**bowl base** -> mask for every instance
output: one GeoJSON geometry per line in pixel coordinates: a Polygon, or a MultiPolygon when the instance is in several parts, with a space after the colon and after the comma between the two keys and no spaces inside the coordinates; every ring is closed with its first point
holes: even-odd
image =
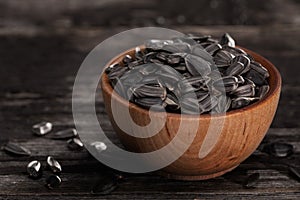
{"type": "Polygon", "coordinates": [[[237,165],[233,167],[216,173],[205,175],[194,175],[196,176],[190,175],[183,175],[173,174],[167,173],[163,171],[158,171],[157,173],[160,175],[169,179],[181,180],[194,181],[201,180],[205,180],[213,178],[218,177],[226,173],[231,171],[237,167],[239,166],[237,165]]]}

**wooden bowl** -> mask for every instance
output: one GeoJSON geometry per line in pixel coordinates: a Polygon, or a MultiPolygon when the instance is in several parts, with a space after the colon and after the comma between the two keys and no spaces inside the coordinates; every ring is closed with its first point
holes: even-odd
{"type": "MultiPolygon", "coordinates": [[[[111,98],[117,102],[118,106],[126,106],[127,101],[118,95],[112,95],[113,89],[110,84],[107,76],[104,72],[101,81],[101,86],[104,99],[105,107],[113,127],[123,144],[127,150],[140,153],[145,152],[149,152],[157,150],[168,144],[176,134],[179,127],[181,116],[184,124],[188,127],[195,120],[199,121],[199,126],[195,137],[192,143],[184,154],[173,163],[158,172],[170,178],[185,180],[201,180],[213,178],[221,175],[235,168],[242,162],[252,154],[261,142],[270,126],[276,111],[279,99],[281,87],[281,77],[278,71],[273,64],[263,57],[249,50],[242,48],[248,53],[257,61],[267,68],[270,74],[269,82],[270,89],[267,95],[261,100],[246,107],[228,112],[224,115],[220,114],[213,115],[205,114],[200,117],[197,115],[183,115],[172,113],[167,113],[167,119],[163,128],[154,136],[147,138],[138,138],[127,134],[120,129],[116,124],[112,116],[111,103],[111,98]],[[216,144],[207,156],[202,159],[199,158],[199,151],[207,132],[211,119],[217,119],[224,120],[224,124],[216,144]]],[[[129,111],[133,121],[140,125],[147,125],[150,120],[148,110],[142,108],[132,103],[129,103],[129,111]]],[[[113,63],[121,61],[125,54],[134,55],[134,48],[117,56],[109,62],[107,66],[113,63]]],[[[152,120],[161,120],[161,113],[155,111],[152,120]]]]}

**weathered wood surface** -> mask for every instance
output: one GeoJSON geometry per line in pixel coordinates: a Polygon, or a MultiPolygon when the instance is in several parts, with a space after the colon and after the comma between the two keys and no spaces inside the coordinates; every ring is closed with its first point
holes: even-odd
{"type": "MultiPolygon", "coordinates": [[[[119,187],[109,195],[104,196],[98,195],[97,198],[110,199],[127,197],[140,199],[155,198],[162,199],[167,198],[182,199],[199,198],[248,197],[255,195],[259,198],[263,198],[274,197],[279,198],[284,196],[289,197],[299,198],[300,192],[300,182],[289,174],[287,168],[288,164],[300,169],[300,144],[299,129],[270,129],[262,145],[270,141],[284,141],[292,144],[295,148],[295,154],[288,158],[279,159],[270,157],[264,153],[256,152],[231,173],[218,178],[205,181],[193,181],[195,182],[168,180],[160,177],[154,173],[138,175],[124,174],[124,180],[119,183],[119,187]],[[234,173],[239,173],[243,171],[250,173],[259,172],[261,177],[255,188],[245,189],[235,178],[234,173]]],[[[28,148],[33,152],[32,157],[16,157],[8,155],[4,152],[0,152],[1,163],[0,168],[0,197],[9,196],[9,200],[21,196],[30,198],[36,191],[35,198],[39,196],[48,198],[62,195],[69,198],[76,196],[93,199],[95,196],[90,193],[92,186],[106,174],[110,170],[91,157],[86,150],[79,152],[71,152],[66,146],[66,142],[37,137],[32,140],[23,140],[19,139],[14,141],[28,148]],[[32,180],[28,178],[25,172],[25,167],[28,161],[32,159],[37,159],[42,160],[44,165],[46,155],[52,155],[62,162],[63,170],[62,176],[63,182],[60,188],[50,191],[43,186],[44,177],[39,180],[32,180]]],[[[110,131],[108,135],[114,141],[114,132],[110,131]]],[[[45,175],[50,174],[46,170],[45,175]]]]}
{"type": "MultiPolygon", "coordinates": [[[[168,199],[300,199],[300,182],[289,174],[286,163],[300,169],[300,77],[299,2],[294,0],[280,1],[239,1],[229,0],[201,1],[194,0],[189,4],[183,0],[177,1],[176,7],[172,0],[139,1],[125,0],[101,1],[91,0],[88,5],[79,0],[67,0],[39,1],[35,0],[21,1],[14,0],[8,1],[0,0],[0,134],[0,146],[8,140],[16,141],[32,150],[33,157],[15,157],[0,151],[0,199],[168,199]],[[138,175],[124,174],[124,180],[120,182],[118,188],[110,194],[104,196],[90,194],[91,186],[111,170],[101,164],[84,150],[80,152],[70,152],[66,146],[65,141],[54,141],[44,137],[35,137],[31,132],[31,125],[44,120],[53,122],[56,130],[74,126],[71,102],[73,83],[79,66],[89,51],[100,42],[112,35],[134,26],[163,26],[184,32],[198,32],[218,36],[227,31],[236,38],[239,44],[261,54],[275,64],[282,74],[283,81],[282,94],[277,113],[270,129],[262,145],[269,142],[280,141],[292,144],[295,149],[295,154],[288,158],[276,159],[262,153],[256,152],[238,167],[234,172],[221,177],[205,181],[187,182],[163,179],[154,173],[138,175]],[[60,188],[53,190],[46,189],[43,182],[47,172],[41,180],[34,181],[28,178],[25,172],[25,166],[32,158],[44,161],[47,155],[53,155],[62,163],[64,171],[62,175],[63,183],[60,188]],[[246,189],[235,179],[235,173],[250,173],[259,172],[261,176],[255,188],[246,189]],[[209,5],[202,13],[198,11],[209,5]],[[234,7],[234,12],[227,11],[234,7]]],[[[96,109],[99,116],[103,117],[101,124],[113,142],[119,143],[105,114],[102,100],[100,96],[96,102],[96,109]]]]}

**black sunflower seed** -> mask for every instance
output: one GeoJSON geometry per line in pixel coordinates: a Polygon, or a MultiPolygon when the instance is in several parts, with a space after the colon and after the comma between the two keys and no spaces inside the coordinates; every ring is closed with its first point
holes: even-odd
{"type": "Polygon", "coordinates": [[[33,162],[32,160],[29,164],[28,162],[27,168],[27,172],[30,178],[37,179],[41,177],[42,175],[42,166],[40,162],[35,160],[33,162]]]}
{"type": "Polygon", "coordinates": [[[79,150],[83,149],[84,146],[80,139],[76,138],[71,138],[73,139],[69,139],[67,142],[68,145],[67,145],[70,150],[79,150]]]}
{"type": "Polygon", "coordinates": [[[234,57],[232,61],[232,63],[238,63],[238,62],[243,64],[244,68],[243,71],[240,72],[240,74],[243,74],[249,71],[250,69],[250,62],[251,62],[249,58],[245,55],[239,55],[235,57],[234,57]]]}
{"type": "Polygon", "coordinates": [[[268,92],[270,88],[268,85],[264,85],[260,87],[259,88],[257,94],[257,96],[261,99],[266,96],[266,95],[268,92]]]}
{"type": "Polygon", "coordinates": [[[47,159],[47,164],[49,168],[50,168],[52,172],[58,174],[62,172],[62,168],[59,162],[52,157],[53,156],[48,156],[47,159]]]}
{"type": "Polygon", "coordinates": [[[105,195],[109,194],[115,190],[117,189],[118,185],[118,179],[114,174],[108,173],[110,174],[105,175],[98,179],[94,185],[92,186],[91,193],[94,194],[101,195],[105,195]]]}
{"type": "Polygon", "coordinates": [[[273,156],[278,157],[287,157],[293,154],[293,145],[285,143],[277,142],[269,144],[268,144],[264,146],[262,151],[267,153],[273,156]]]}
{"type": "Polygon", "coordinates": [[[171,93],[167,94],[167,95],[163,103],[164,104],[164,108],[165,107],[169,110],[178,110],[180,107],[179,102],[177,98],[174,94],[171,93]]]}
{"type": "Polygon", "coordinates": [[[242,71],[243,73],[245,67],[243,63],[239,62],[235,62],[233,63],[226,69],[225,74],[228,76],[234,76],[242,74],[242,71]]]}
{"type": "Polygon", "coordinates": [[[52,139],[57,140],[63,140],[73,138],[77,136],[78,135],[77,130],[73,128],[69,128],[69,129],[62,130],[54,133],[48,136],[52,139]]]}
{"type": "Polygon", "coordinates": [[[134,102],[141,106],[146,108],[150,108],[152,106],[159,106],[156,108],[160,109],[159,105],[160,106],[163,105],[163,99],[159,98],[143,97],[145,98],[138,98],[134,100],[134,102]]]}
{"type": "Polygon", "coordinates": [[[221,38],[220,40],[220,44],[223,45],[227,45],[231,47],[235,47],[235,40],[227,33],[225,33],[221,38]]]}
{"type": "Polygon", "coordinates": [[[36,135],[40,136],[44,135],[48,133],[52,130],[52,123],[48,122],[42,122],[37,124],[36,124],[32,126],[32,130],[36,135]]]}
{"type": "Polygon", "coordinates": [[[159,97],[163,99],[164,99],[166,95],[166,91],[165,88],[158,85],[144,84],[146,85],[142,85],[133,87],[130,88],[133,94],[136,98],[151,97],[155,97],[153,98],[159,97]]]}
{"type": "Polygon", "coordinates": [[[254,84],[259,86],[264,85],[268,84],[267,83],[267,82],[264,76],[256,71],[252,69],[251,69],[246,73],[245,77],[253,82],[254,82],[254,84]]]}
{"type": "Polygon", "coordinates": [[[220,44],[216,43],[213,43],[205,47],[205,49],[209,54],[213,55],[221,49],[222,49],[222,46],[220,44]]]}
{"type": "Polygon", "coordinates": [[[231,107],[234,109],[240,108],[248,105],[252,102],[257,100],[257,98],[249,97],[237,97],[239,98],[232,99],[232,102],[231,107]]]}
{"type": "Polygon", "coordinates": [[[229,45],[225,45],[221,48],[229,52],[235,56],[242,55],[247,55],[247,53],[243,50],[239,48],[233,47],[227,46],[229,45]]]}
{"type": "Polygon", "coordinates": [[[49,189],[51,189],[58,188],[61,184],[62,181],[60,177],[56,175],[49,175],[51,176],[47,177],[45,186],[49,189]]]}
{"type": "Polygon", "coordinates": [[[141,49],[140,47],[136,47],[135,50],[135,58],[138,60],[142,60],[144,55],[144,54],[141,49]]]}
{"type": "Polygon", "coordinates": [[[227,77],[223,77],[213,82],[213,84],[214,88],[215,88],[220,91],[231,92],[237,89],[238,85],[238,79],[236,77],[232,76],[225,76],[227,77]]]}
{"type": "Polygon", "coordinates": [[[251,188],[255,187],[255,186],[259,180],[260,176],[260,174],[258,173],[254,173],[250,175],[249,175],[243,184],[244,187],[247,188],[251,188]]]}
{"type": "Polygon", "coordinates": [[[133,58],[129,55],[125,55],[123,59],[123,63],[126,64],[127,64],[133,61],[133,58]]]}
{"type": "Polygon", "coordinates": [[[268,78],[269,77],[269,73],[268,70],[259,63],[254,61],[252,61],[250,65],[251,69],[255,70],[257,72],[263,76],[264,78],[268,78]]]}
{"type": "Polygon", "coordinates": [[[31,151],[24,147],[19,144],[11,142],[9,142],[1,148],[8,153],[19,156],[29,156],[31,155],[31,151]]]}
{"type": "Polygon", "coordinates": [[[251,97],[255,95],[255,87],[254,89],[253,85],[249,84],[244,85],[239,87],[230,94],[237,96],[238,97],[251,97]]]}
{"type": "Polygon", "coordinates": [[[189,72],[190,73],[195,76],[200,76],[198,75],[205,76],[206,76],[211,72],[210,63],[209,63],[200,57],[195,56],[190,54],[188,54],[185,58],[186,67],[189,72]]]}

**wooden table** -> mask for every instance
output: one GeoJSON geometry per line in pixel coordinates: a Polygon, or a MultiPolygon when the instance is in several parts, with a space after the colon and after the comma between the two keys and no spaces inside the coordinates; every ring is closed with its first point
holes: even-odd
{"type": "MultiPolygon", "coordinates": [[[[0,141],[2,145],[9,140],[14,141],[30,149],[33,153],[32,157],[14,157],[0,150],[0,199],[122,199],[300,199],[300,182],[289,174],[286,163],[294,166],[300,170],[300,89],[299,85],[300,43],[299,39],[300,27],[293,24],[282,24],[275,25],[241,26],[224,25],[214,26],[188,26],[178,25],[169,27],[184,32],[198,32],[219,36],[224,32],[230,32],[237,40],[239,45],[246,47],[259,53],[274,63],[281,72],[283,80],[282,94],[277,113],[270,129],[262,144],[278,141],[290,143],[294,146],[295,153],[287,158],[274,158],[258,151],[252,155],[231,173],[211,180],[190,182],[164,179],[154,173],[144,174],[121,174],[125,177],[118,183],[118,187],[109,194],[91,194],[91,188],[113,170],[104,166],[95,159],[85,150],[78,152],[70,151],[66,146],[66,142],[51,140],[45,137],[35,137],[30,130],[32,125],[41,121],[51,121],[54,125],[54,129],[58,130],[74,126],[71,103],[72,88],[76,73],[82,61],[89,51],[102,40],[114,34],[129,28],[116,25],[107,29],[105,26],[95,27],[78,27],[64,28],[60,26],[47,29],[38,26],[22,28],[0,28],[0,141]],[[41,160],[45,166],[45,160],[48,155],[52,155],[60,161],[63,167],[61,177],[64,183],[58,188],[51,191],[44,186],[45,177],[50,173],[46,171],[40,180],[33,180],[28,178],[25,172],[25,167],[30,160],[35,159],[41,160]],[[244,188],[235,175],[244,173],[251,174],[258,172],[261,176],[254,188],[244,188]]],[[[113,141],[118,142],[105,114],[102,99],[98,98],[96,104],[96,111],[105,119],[102,123],[107,134],[113,141]]]]}

